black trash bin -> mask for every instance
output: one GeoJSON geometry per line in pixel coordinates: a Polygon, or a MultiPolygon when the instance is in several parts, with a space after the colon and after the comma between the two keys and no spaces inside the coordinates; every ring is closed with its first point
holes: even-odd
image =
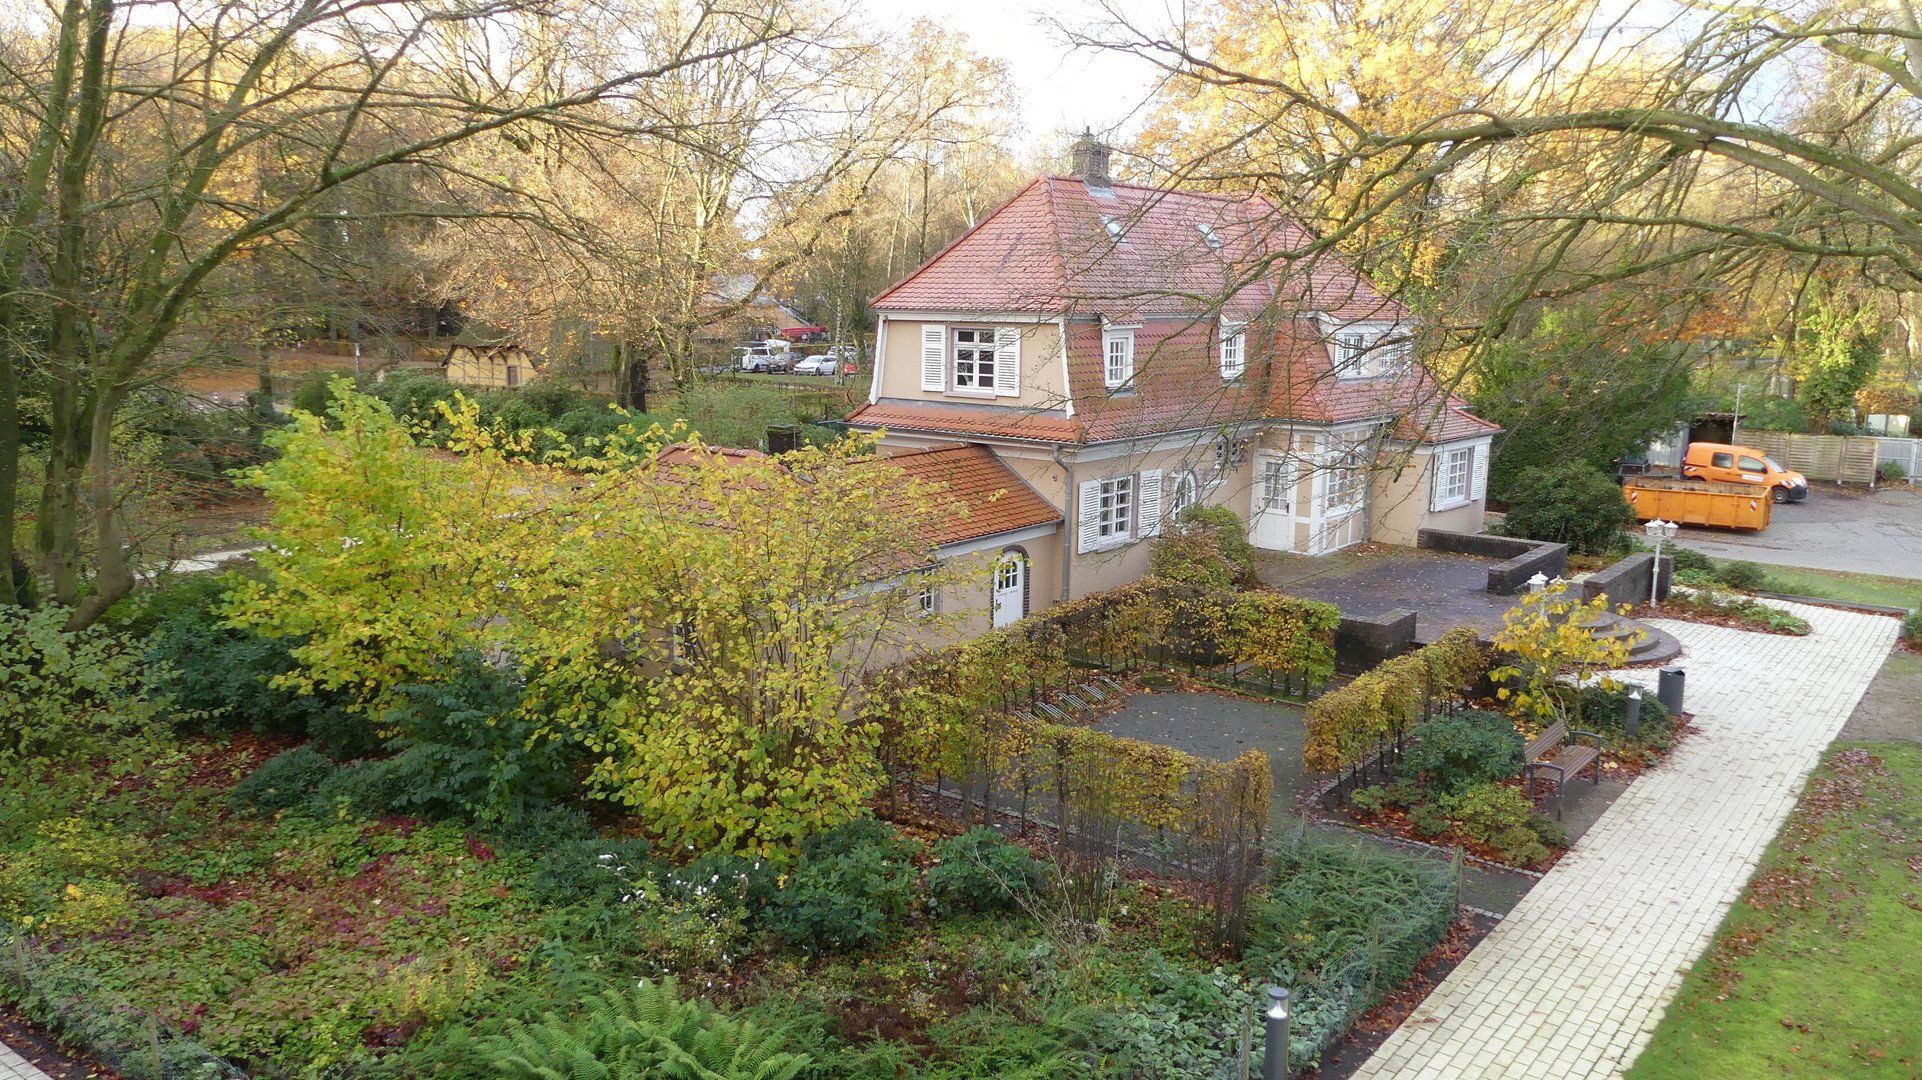
{"type": "Polygon", "coordinates": [[[1684,710],[1685,672],[1681,667],[1671,666],[1659,669],[1658,699],[1672,716],[1679,716],[1684,710]]]}

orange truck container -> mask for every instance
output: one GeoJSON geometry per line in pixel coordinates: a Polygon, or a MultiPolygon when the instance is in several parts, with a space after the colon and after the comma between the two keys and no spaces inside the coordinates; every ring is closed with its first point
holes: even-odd
{"type": "Polygon", "coordinates": [[[1770,522],[1772,503],[1768,490],[1751,485],[1680,480],[1652,477],[1628,477],[1624,483],[1624,493],[1640,521],[1659,519],[1690,525],[1703,525],[1737,529],[1764,530],[1770,522]]]}

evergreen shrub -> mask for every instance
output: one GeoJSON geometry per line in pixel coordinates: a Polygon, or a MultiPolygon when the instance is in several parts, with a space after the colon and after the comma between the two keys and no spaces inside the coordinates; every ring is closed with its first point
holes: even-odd
{"type": "Polygon", "coordinates": [[[1594,555],[1613,553],[1623,548],[1624,530],[1636,520],[1619,484],[1604,471],[1590,464],[1572,461],[1522,471],[1509,492],[1504,531],[1511,536],[1566,544],[1576,553],[1594,555]]]}
{"type": "Polygon", "coordinates": [[[1043,887],[1047,877],[1041,864],[1025,849],[1002,838],[990,828],[976,827],[956,837],[943,839],[933,846],[938,863],[928,870],[929,893],[936,909],[942,913],[972,911],[1013,910],[1024,896],[1043,887]]]}
{"type": "Polygon", "coordinates": [[[1501,714],[1477,710],[1465,710],[1457,714],[1432,720],[1418,729],[1415,742],[1407,750],[1397,768],[1406,776],[1420,776],[1436,794],[1458,794],[1476,784],[1519,777],[1523,763],[1524,741],[1511,719],[1501,714]]]}

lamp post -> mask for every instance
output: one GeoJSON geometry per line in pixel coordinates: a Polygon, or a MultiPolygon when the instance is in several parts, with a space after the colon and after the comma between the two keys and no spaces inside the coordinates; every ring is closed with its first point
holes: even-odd
{"type": "Polygon", "coordinates": [[[1265,1015],[1265,1041],[1263,1071],[1263,1080],[1286,1080],[1288,1072],[1289,1019],[1288,1006],[1290,991],[1284,987],[1270,986],[1266,989],[1271,1003],[1265,1015]]]}
{"type": "Polygon", "coordinates": [[[1660,572],[1660,560],[1664,541],[1672,538],[1679,532],[1679,524],[1672,522],[1666,522],[1658,518],[1645,523],[1645,532],[1655,543],[1654,563],[1651,570],[1650,605],[1655,606],[1658,602],[1658,591],[1660,572]]]}

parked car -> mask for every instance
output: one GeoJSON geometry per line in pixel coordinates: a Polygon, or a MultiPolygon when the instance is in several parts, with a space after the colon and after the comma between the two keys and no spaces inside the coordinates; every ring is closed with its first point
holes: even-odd
{"type": "Polygon", "coordinates": [[[793,374],[830,376],[836,373],[837,361],[833,355],[824,354],[816,356],[807,356],[795,362],[791,370],[793,374]]]}
{"type": "Polygon", "coordinates": [[[1768,487],[1773,503],[1802,502],[1808,495],[1808,481],[1803,474],[1784,469],[1758,449],[1731,444],[1696,442],[1689,444],[1681,469],[1682,475],[1690,479],[1768,487]]]}

